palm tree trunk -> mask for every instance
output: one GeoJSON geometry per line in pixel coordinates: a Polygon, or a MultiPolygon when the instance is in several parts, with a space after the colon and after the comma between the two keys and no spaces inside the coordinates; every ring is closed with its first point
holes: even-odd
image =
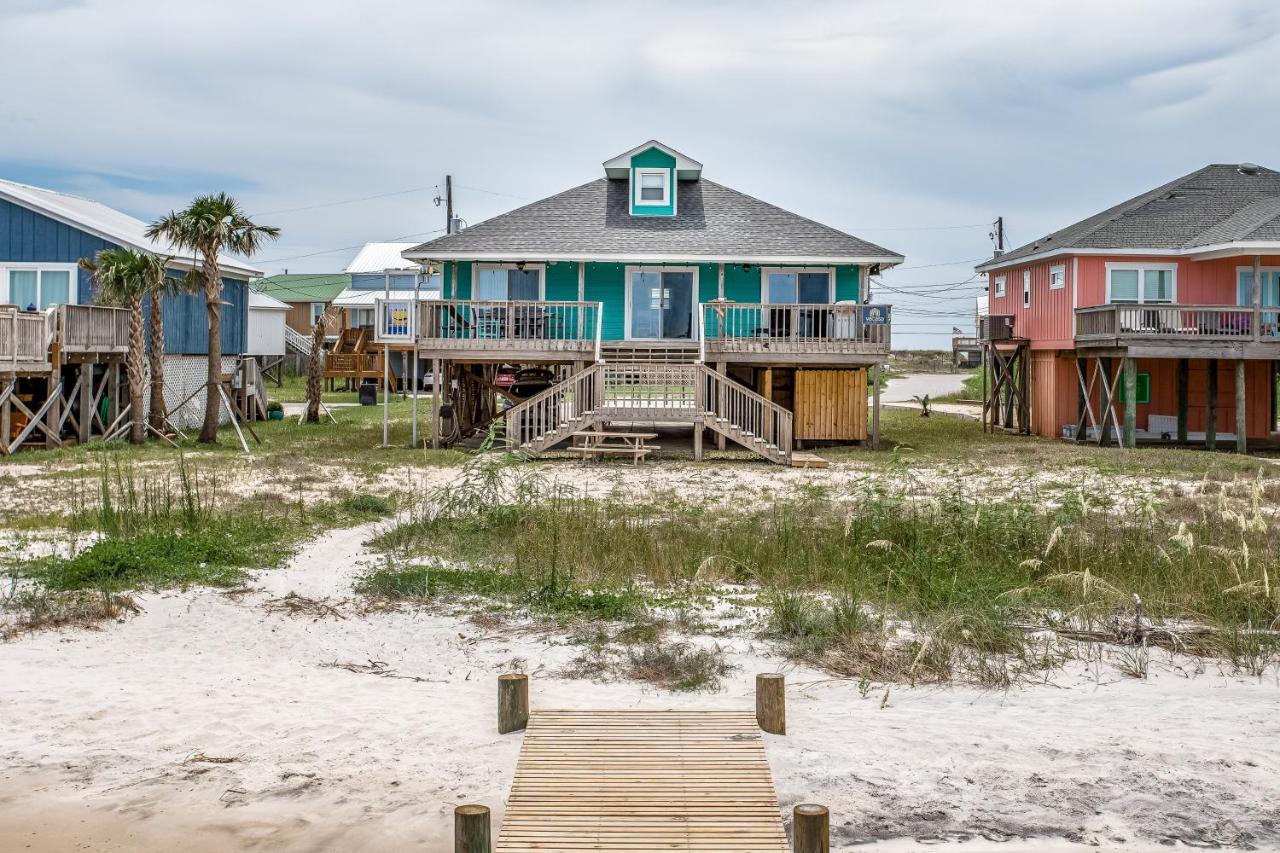
{"type": "Polygon", "coordinates": [[[215,248],[202,250],[205,294],[208,323],[208,356],[205,416],[199,439],[200,443],[216,443],[220,412],[221,364],[220,316],[222,283],[215,248]]]}
{"type": "Polygon", "coordinates": [[[307,395],[306,423],[316,423],[320,421],[320,401],[322,392],[323,372],[323,354],[326,326],[326,314],[322,314],[313,327],[312,344],[308,362],[307,383],[306,387],[307,395]]]}
{"type": "Polygon", "coordinates": [[[167,404],[164,397],[164,351],[165,341],[161,297],[159,293],[153,292],[150,297],[150,350],[149,354],[150,376],[150,405],[149,424],[158,431],[162,431],[167,414],[167,404]]]}
{"type": "Polygon", "coordinates": [[[130,431],[130,443],[141,444],[145,438],[145,424],[143,402],[144,370],[144,339],[142,302],[141,297],[135,296],[129,300],[129,339],[126,357],[131,424],[130,431]]]}

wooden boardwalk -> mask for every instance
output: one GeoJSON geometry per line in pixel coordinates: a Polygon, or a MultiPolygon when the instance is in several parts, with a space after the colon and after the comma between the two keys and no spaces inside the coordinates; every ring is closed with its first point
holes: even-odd
{"type": "Polygon", "coordinates": [[[532,851],[626,851],[630,853],[665,851],[716,851],[720,853],[784,853],[788,847],[760,731],[753,713],[724,711],[563,711],[536,711],[530,717],[495,853],[528,853],[532,851]]]}

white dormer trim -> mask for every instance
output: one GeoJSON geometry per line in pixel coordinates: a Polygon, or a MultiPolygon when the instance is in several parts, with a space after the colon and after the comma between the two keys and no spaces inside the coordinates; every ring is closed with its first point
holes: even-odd
{"type": "Polygon", "coordinates": [[[625,179],[630,177],[631,159],[637,154],[651,148],[656,148],[676,160],[676,177],[680,180],[694,180],[699,179],[703,164],[656,140],[652,139],[602,163],[607,176],[614,179],[625,179]]]}
{"type": "Polygon", "coordinates": [[[637,167],[635,171],[633,194],[633,207],[665,207],[670,206],[674,209],[674,196],[671,169],[658,167],[637,167]],[[643,182],[642,177],[646,175],[660,175],[663,180],[663,195],[661,199],[655,200],[647,200],[642,197],[643,182]]]}

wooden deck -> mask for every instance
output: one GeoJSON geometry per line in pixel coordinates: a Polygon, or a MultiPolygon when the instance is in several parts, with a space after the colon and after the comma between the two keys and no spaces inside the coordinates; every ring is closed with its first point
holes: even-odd
{"type": "Polygon", "coordinates": [[[529,853],[533,851],[625,850],[634,853],[665,851],[703,851],[721,853],[784,853],[788,847],[761,735],[753,713],[726,711],[610,711],[542,711],[531,714],[495,853],[529,853]]]}

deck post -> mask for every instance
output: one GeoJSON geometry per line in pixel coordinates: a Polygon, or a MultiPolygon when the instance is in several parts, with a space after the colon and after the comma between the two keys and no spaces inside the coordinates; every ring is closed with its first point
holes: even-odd
{"type": "Polygon", "coordinates": [[[1137,382],[1136,359],[1127,356],[1123,362],[1123,377],[1125,398],[1123,432],[1123,443],[1126,448],[1136,448],[1137,396],[1137,382]]]}
{"type": "Polygon", "coordinates": [[[437,358],[431,359],[433,384],[432,393],[431,437],[432,449],[440,449],[440,428],[441,368],[441,360],[437,358]]]}
{"type": "Polygon", "coordinates": [[[528,675],[515,673],[509,673],[498,676],[498,730],[500,734],[526,729],[529,713],[528,686],[528,675]]]}
{"type": "Polygon", "coordinates": [[[1207,359],[1207,372],[1206,424],[1205,447],[1209,450],[1216,450],[1217,438],[1217,408],[1218,386],[1218,363],[1216,359],[1207,359]]]}
{"type": "Polygon", "coordinates": [[[1235,421],[1236,449],[1238,453],[1243,454],[1248,453],[1247,436],[1246,390],[1246,361],[1238,358],[1235,362],[1235,421]]]}
{"type": "Polygon", "coordinates": [[[120,361],[110,361],[107,368],[110,376],[108,389],[109,403],[107,425],[113,424],[121,413],[120,398],[120,390],[121,386],[120,375],[120,361]]]}
{"type": "Polygon", "coordinates": [[[800,804],[793,809],[792,842],[793,853],[828,853],[830,836],[829,821],[829,811],[827,807],[814,804],[800,804]]]}
{"type": "Polygon", "coordinates": [[[1178,360],[1177,373],[1177,442],[1182,443],[1187,443],[1188,427],[1188,399],[1189,377],[1189,359],[1183,358],[1178,360]]]}
{"type": "Polygon", "coordinates": [[[880,400],[881,392],[880,383],[881,371],[881,365],[877,362],[872,367],[871,375],[872,381],[871,443],[872,450],[880,450],[880,416],[881,404],[880,400]]]}
{"type": "MultiPolygon", "coordinates": [[[[726,398],[726,389],[724,383],[719,383],[718,398],[717,406],[715,412],[717,417],[723,417],[725,412],[727,403],[726,398]]],[[[716,440],[716,444],[717,450],[722,451],[726,450],[726,436],[717,429],[716,440]]],[[[722,377],[727,376],[727,366],[725,361],[720,361],[716,363],[716,370],[722,377]]]]}
{"type": "MultiPolygon", "coordinates": [[[[47,392],[49,396],[57,395],[50,409],[48,421],[55,432],[59,431],[58,426],[62,421],[62,394],[59,381],[60,373],[55,361],[55,366],[48,378],[47,385],[47,392]]],[[[54,436],[46,433],[46,447],[52,448],[56,446],[54,436]]],[[[3,436],[7,442],[7,431],[3,436]]]]}
{"type": "Polygon", "coordinates": [[[92,424],[93,390],[93,380],[92,363],[83,360],[79,366],[81,384],[80,388],[78,421],[79,425],[79,443],[87,444],[90,437],[92,424]]]}
{"type": "Polygon", "coordinates": [[[756,720],[761,729],[768,733],[781,735],[786,733],[785,716],[785,676],[780,673],[761,673],[756,675],[756,720]]]}
{"type": "MultiPolygon", "coordinates": [[[[7,395],[0,404],[0,448],[7,456],[11,433],[11,404],[7,395]]],[[[4,391],[7,386],[16,385],[16,374],[12,374],[6,382],[0,382],[0,394],[4,391]]],[[[15,349],[16,347],[16,335],[15,337],[15,349]]]]}
{"type": "Polygon", "coordinates": [[[477,804],[464,804],[456,807],[454,814],[455,842],[454,849],[455,853],[491,853],[490,808],[477,804]]]}

